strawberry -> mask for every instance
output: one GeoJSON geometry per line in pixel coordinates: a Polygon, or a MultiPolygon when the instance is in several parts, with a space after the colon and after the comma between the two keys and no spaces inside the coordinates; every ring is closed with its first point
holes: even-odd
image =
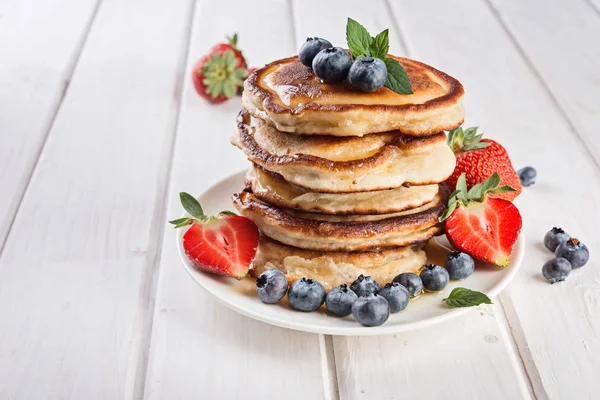
{"type": "Polygon", "coordinates": [[[169,221],[177,228],[184,226],[191,225],[183,236],[183,247],[186,254],[197,269],[242,280],[246,276],[257,249],[259,232],[253,221],[229,211],[224,211],[212,217],[207,217],[198,201],[193,196],[182,192],[180,198],[183,207],[192,216],[169,221]]]}
{"type": "Polygon", "coordinates": [[[215,104],[224,102],[235,95],[243,84],[243,81],[248,75],[247,63],[240,50],[236,47],[237,41],[237,33],[232,38],[228,38],[230,43],[221,43],[214,46],[209,53],[202,57],[196,64],[192,71],[192,78],[194,86],[200,96],[215,104]]]}
{"type": "Polygon", "coordinates": [[[462,127],[450,131],[448,135],[448,143],[456,155],[456,165],[453,173],[446,181],[451,188],[455,188],[460,175],[465,172],[468,189],[478,183],[484,182],[492,173],[496,172],[500,175],[502,185],[508,185],[516,190],[491,196],[512,201],[521,193],[522,187],[518,175],[512,165],[511,161],[505,148],[494,140],[482,139],[482,134],[477,134],[477,127],[468,128],[463,131],[462,127]]]}
{"type": "Polygon", "coordinates": [[[466,253],[477,259],[495,264],[503,267],[508,265],[513,246],[517,239],[522,227],[522,218],[517,208],[509,201],[499,198],[489,197],[499,194],[513,192],[513,188],[506,186],[499,187],[501,180],[499,173],[494,173],[483,183],[476,184],[467,192],[466,174],[462,173],[457,182],[457,189],[450,197],[448,210],[440,218],[440,222],[446,220],[446,235],[451,244],[458,250],[466,253]]]}

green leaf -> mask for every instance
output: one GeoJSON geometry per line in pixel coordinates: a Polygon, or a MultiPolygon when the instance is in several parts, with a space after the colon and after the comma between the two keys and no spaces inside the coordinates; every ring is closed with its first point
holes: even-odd
{"type": "Polygon", "coordinates": [[[237,213],[230,211],[226,210],[218,213],[219,216],[225,216],[223,215],[232,216],[236,216],[239,214],[235,214],[237,213]]]}
{"type": "Polygon", "coordinates": [[[372,41],[370,45],[370,49],[372,57],[375,57],[384,60],[387,56],[389,49],[389,30],[385,28],[385,30],[378,34],[372,41]]]}
{"type": "Polygon", "coordinates": [[[468,202],[468,193],[466,181],[466,174],[462,173],[458,179],[457,182],[456,187],[456,191],[458,192],[456,196],[462,203],[466,205],[468,202]]]}
{"type": "Polygon", "coordinates": [[[231,36],[226,36],[227,39],[229,43],[235,47],[237,46],[238,40],[238,35],[239,34],[235,33],[231,36]]]}
{"type": "Polygon", "coordinates": [[[346,28],[346,38],[348,47],[355,59],[362,55],[370,56],[370,49],[372,38],[368,31],[358,22],[348,17],[346,28]]]}
{"type": "Polygon", "coordinates": [[[185,217],[174,220],[168,221],[170,223],[176,225],[177,228],[180,224],[184,223],[188,224],[191,220],[189,218],[185,217]]]}
{"type": "Polygon", "coordinates": [[[443,300],[450,308],[467,307],[477,306],[481,304],[492,304],[492,302],[487,295],[483,293],[475,291],[462,287],[458,287],[453,289],[449,296],[443,300]]]}
{"type": "Polygon", "coordinates": [[[413,94],[413,89],[409,78],[404,68],[399,62],[391,58],[387,58],[383,61],[386,65],[388,74],[385,86],[397,93],[402,94],[413,94]]]}
{"type": "Polygon", "coordinates": [[[481,184],[476,184],[468,191],[467,196],[469,200],[472,200],[481,201],[483,196],[483,185],[481,184]]]}
{"type": "Polygon", "coordinates": [[[201,220],[205,218],[205,215],[201,206],[197,199],[185,192],[180,192],[180,200],[183,207],[189,214],[196,218],[201,220]]]}
{"type": "Polygon", "coordinates": [[[441,217],[439,217],[439,222],[442,222],[449,218],[452,213],[454,212],[457,207],[458,203],[455,201],[450,203],[447,209],[441,217]]]}
{"type": "Polygon", "coordinates": [[[499,194],[509,192],[513,192],[517,190],[508,185],[504,185],[504,186],[491,190],[487,193],[492,194],[499,194]]]}
{"type": "Polygon", "coordinates": [[[484,194],[496,188],[497,188],[500,183],[501,179],[498,173],[496,172],[490,176],[483,184],[482,191],[484,194]]]}

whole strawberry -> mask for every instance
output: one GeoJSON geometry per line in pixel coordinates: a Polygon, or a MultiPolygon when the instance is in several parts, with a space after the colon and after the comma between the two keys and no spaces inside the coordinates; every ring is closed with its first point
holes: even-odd
{"type": "Polygon", "coordinates": [[[448,135],[448,143],[456,155],[456,166],[453,173],[446,181],[453,190],[460,175],[465,173],[467,186],[469,188],[478,183],[482,183],[495,172],[499,174],[501,179],[500,184],[512,187],[515,191],[492,195],[494,197],[512,201],[521,193],[522,187],[518,175],[512,165],[511,161],[505,148],[494,140],[482,139],[482,134],[477,134],[477,127],[472,127],[465,130],[461,127],[450,131],[448,135]]]}
{"type": "Polygon", "coordinates": [[[259,233],[256,225],[249,219],[235,214],[229,211],[225,211],[211,217],[205,215],[199,202],[192,196],[186,193],[180,193],[180,199],[184,209],[192,216],[170,221],[177,228],[185,226],[190,226],[183,236],[183,246],[185,253],[197,269],[242,280],[246,276],[257,249],[259,233]]]}
{"type": "Polygon", "coordinates": [[[471,189],[467,191],[466,176],[463,172],[456,183],[456,190],[450,197],[448,209],[440,218],[440,222],[446,221],[446,236],[455,249],[468,254],[474,258],[504,267],[509,264],[511,253],[522,227],[522,218],[517,208],[509,201],[491,196],[513,192],[512,188],[508,186],[499,187],[501,179],[499,174],[495,173],[482,183],[475,184],[471,189]]]}
{"type": "Polygon", "coordinates": [[[200,96],[215,104],[224,102],[235,95],[242,86],[244,79],[248,76],[247,63],[241,52],[237,47],[237,33],[229,39],[228,43],[220,43],[214,46],[209,53],[202,57],[196,64],[192,71],[192,78],[194,86],[200,96]]]}

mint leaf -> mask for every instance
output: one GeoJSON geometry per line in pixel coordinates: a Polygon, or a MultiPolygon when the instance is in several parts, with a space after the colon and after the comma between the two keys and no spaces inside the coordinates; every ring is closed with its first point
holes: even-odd
{"type": "Polygon", "coordinates": [[[348,47],[355,59],[362,55],[371,56],[370,46],[373,39],[366,28],[356,21],[348,17],[346,28],[346,38],[348,47]]]}
{"type": "Polygon", "coordinates": [[[385,86],[397,93],[402,94],[413,94],[413,91],[411,83],[405,70],[399,62],[394,59],[390,58],[386,58],[384,61],[386,65],[388,74],[385,86]]]}
{"type": "Polygon", "coordinates": [[[462,287],[454,288],[448,297],[442,300],[451,308],[468,307],[477,306],[481,304],[492,304],[492,302],[487,295],[483,293],[475,291],[462,287]]]}
{"type": "Polygon", "coordinates": [[[372,57],[378,58],[384,60],[387,56],[389,49],[389,30],[385,28],[385,30],[378,34],[372,41],[370,45],[370,49],[372,57]]]}
{"type": "Polygon", "coordinates": [[[203,210],[199,202],[194,197],[187,193],[181,191],[180,196],[180,200],[183,207],[189,214],[196,218],[201,220],[205,218],[203,210]]]}

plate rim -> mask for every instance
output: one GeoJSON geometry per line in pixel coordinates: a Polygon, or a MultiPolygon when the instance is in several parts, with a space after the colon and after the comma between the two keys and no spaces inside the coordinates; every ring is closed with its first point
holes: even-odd
{"type": "MultiPolygon", "coordinates": [[[[391,325],[384,324],[377,327],[365,327],[358,324],[354,327],[340,327],[318,326],[301,322],[295,322],[291,320],[276,318],[239,306],[234,302],[220,296],[208,285],[204,284],[203,280],[198,277],[205,273],[193,267],[184,252],[181,239],[183,232],[179,230],[175,237],[177,249],[184,268],[193,280],[222,304],[231,309],[247,317],[272,325],[288,329],[310,333],[323,334],[339,336],[373,336],[398,333],[421,329],[430,326],[435,325],[456,317],[470,310],[477,309],[476,307],[460,308],[454,308],[443,314],[422,320],[407,323],[391,325]]],[[[525,240],[524,229],[522,228],[512,253],[516,253],[516,257],[508,273],[486,294],[491,298],[496,298],[508,285],[514,278],[522,265],[525,249],[525,240]]],[[[229,175],[211,185],[196,198],[198,199],[225,181],[246,173],[247,169],[229,175]]],[[[186,212],[181,217],[189,216],[186,212]]]]}

